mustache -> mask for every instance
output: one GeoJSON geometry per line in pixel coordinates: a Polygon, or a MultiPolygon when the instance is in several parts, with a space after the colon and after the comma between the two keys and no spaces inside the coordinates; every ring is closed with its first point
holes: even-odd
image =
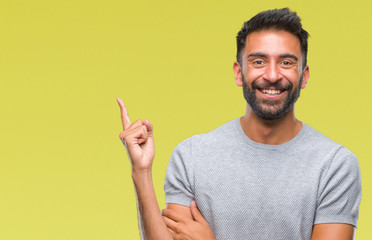
{"type": "Polygon", "coordinates": [[[277,81],[273,83],[274,82],[266,81],[259,81],[257,80],[252,83],[252,89],[266,89],[273,88],[281,90],[288,90],[292,89],[293,85],[291,82],[287,82],[283,83],[282,81],[277,81]]]}

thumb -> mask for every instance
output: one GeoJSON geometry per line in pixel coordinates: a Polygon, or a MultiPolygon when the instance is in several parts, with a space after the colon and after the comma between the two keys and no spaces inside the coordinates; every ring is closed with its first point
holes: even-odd
{"type": "Polygon", "coordinates": [[[206,223],[206,221],[203,217],[201,213],[198,208],[197,209],[196,202],[194,201],[192,201],[190,206],[192,215],[195,221],[202,223],[206,223]]]}

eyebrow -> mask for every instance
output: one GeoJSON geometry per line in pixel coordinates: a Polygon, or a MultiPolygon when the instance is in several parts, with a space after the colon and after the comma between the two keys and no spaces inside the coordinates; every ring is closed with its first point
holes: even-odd
{"type": "Polygon", "coordinates": [[[291,54],[282,54],[278,56],[281,58],[291,58],[295,60],[296,61],[298,61],[298,59],[295,55],[291,54]]]}
{"type": "Polygon", "coordinates": [[[258,57],[267,58],[268,56],[269,55],[262,53],[258,52],[254,52],[252,53],[246,56],[248,57],[245,58],[249,59],[247,58],[254,57],[258,57]]]}
{"type": "MultiPolygon", "coordinates": [[[[257,57],[268,58],[268,55],[260,52],[254,52],[246,56],[247,59],[251,57],[257,57]]],[[[291,58],[295,60],[296,61],[298,61],[298,57],[296,57],[296,56],[292,54],[286,53],[287,54],[283,54],[279,55],[279,58],[291,58]]]]}

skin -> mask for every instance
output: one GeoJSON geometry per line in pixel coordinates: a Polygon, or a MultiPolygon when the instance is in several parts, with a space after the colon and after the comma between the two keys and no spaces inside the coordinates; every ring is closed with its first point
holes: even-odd
{"type": "Polygon", "coordinates": [[[120,107],[123,130],[119,136],[125,147],[132,165],[132,177],[137,196],[138,203],[138,207],[140,214],[140,222],[143,229],[141,229],[142,233],[144,239],[153,240],[158,240],[162,239],[167,240],[172,240],[173,238],[161,216],[152,182],[152,172],[151,170],[155,152],[154,148],[153,133],[153,128],[149,121],[145,120],[145,121],[138,120],[131,124],[126,107],[121,99],[117,98],[117,101],[120,107]]]}
{"type": "MultiPolygon", "coordinates": [[[[268,82],[273,83],[279,81],[285,84],[291,83],[293,86],[292,92],[298,86],[301,75],[303,76],[301,88],[305,88],[309,77],[309,67],[307,66],[302,70],[302,60],[299,40],[293,34],[283,31],[267,31],[254,32],[248,35],[246,41],[246,46],[242,55],[242,67],[238,62],[234,62],[233,68],[235,75],[235,82],[240,88],[243,84],[242,72],[244,74],[247,86],[251,87],[254,81],[261,83],[268,82]],[[286,55],[295,56],[298,60],[291,57],[281,57],[286,55]]],[[[281,118],[274,120],[265,120],[261,118],[252,111],[251,107],[247,103],[246,113],[241,119],[242,129],[249,138],[256,142],[275,145],[284,143],[296,136],[302,127],[301,121],[296,120],[293,108],[281,118]]],[[[256,95],[259,102],[268,101],[283,101],[289,95],[288,91],[283,92],[282,94],[274,99],[271,99],[256,89],[256,95]]],[[[272,107],[266,104],[262,104],[262,108],[269,111],[282,105],[272,107]]]]}
{"type": "MultiPolygon", "coordinates": [[[[130,159],[132,163],[132,176],[136,190],[143,229],[146,239],[181,239],[186,240],[207,239],[215,239],[208,224],[193,202],[190,207],[173,204],[168,204],[167,208],[160,213],[153,187],[151,169],[154,156],[154,148],[152,130],[152,126],[147,120],[143,122],[139,120],[131,124],[124,104],[121,100],[117,99],[120,107],[123,126],[124,131],[118,136],[124,141],[130,159]]],[[[279,82],[283,85],[293,84],[292,92],[298,87],[302,89],[306,87],[309,77],[309,66],[302,67],[302,58],[299,39],[294,35],[285,31],[263,30],[264,31],[250,33],[246,39],[246,46],[243,52],[241,64],[235,61],[233,67],[235,78],[235,82],[238,87],[243,86],[243,80],[251,90],[254,84],[261,86],[266,83],[274,83],[279,82]],[[302,84],[299,83],[302,76],[302,84]]],[[[295,118],[294,107],[276,120],[266,120],[257,115],[251,108],[248,103],[245,115],[239,119],[246,136],[259,143],[276,145],[284,143],[296,136],[302,127],[302,123],[295,118]]],[[[351,225],[339,223],[315,224],[311,240],[353,240],[356,229],[351,225]]],[[[258,103],[263,110],[274,112],[281,108],[290,92],[286,90],[279,95],[267,95],[256,89],[255,92],[258,103]]]]}
{"type": "Polygon", "coordinates": [[[170,231],[174,240],[182,240],[186,239],[193,240],[213,240],[215,239],[207,221],[203,217],[196,205],[195,201],[193,201],[190,206],[189,213],[191,212],[192,218],[186,217],[180,213],[174,210],[168,208],[163,210],[162,213],[164,220],[170,231]]]}
{"type": "Polygon", "coordinates": [[[164,218],[160,210],[157,201],[153,185],[152,176],[152,165],[155,153],[153,135],[153,127],[148,120],[143,121],[139,120],[131,124],[127,110],[123,101],[119,97],[117,99],[121,112],[121,118],[123,129],[119,136],[125,147],[132,165],[132,177],[137,197],[139,213],[139,219],[141,227],[140,231],[143,239],[152,240],[192,239],[215,239],[206,220],[202,216],[195,204],[195,202],[191,204],[191,208],[175,204],[169,204],[166,210],[163,210],[164,218]],[[165,220],[166,216],[169,219],[165,220]]]}

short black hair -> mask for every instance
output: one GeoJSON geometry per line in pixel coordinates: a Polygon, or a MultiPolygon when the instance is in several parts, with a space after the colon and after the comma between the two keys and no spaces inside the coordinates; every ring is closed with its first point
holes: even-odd
{"type": "Polygon", "coordinates": [[[288,8],[283,8],[281,9],[277,9],[264,11],[259,13],[253,17],[249,20],[245,22],[242,28],[238,33],[236,38],[237,42],[237,53],[236,58],[240,65],[242,65],[242,54],[246,44],[246,39],[249,33],[256,32],[263,30],[283,30],[293,34],[299,38],[300,44],[303,61],[303,69],[307,63],[308,39],[309,35],[307,31],[303,29],[301,24],[301,20],[297,13],[292,11],[288,8]]]}

